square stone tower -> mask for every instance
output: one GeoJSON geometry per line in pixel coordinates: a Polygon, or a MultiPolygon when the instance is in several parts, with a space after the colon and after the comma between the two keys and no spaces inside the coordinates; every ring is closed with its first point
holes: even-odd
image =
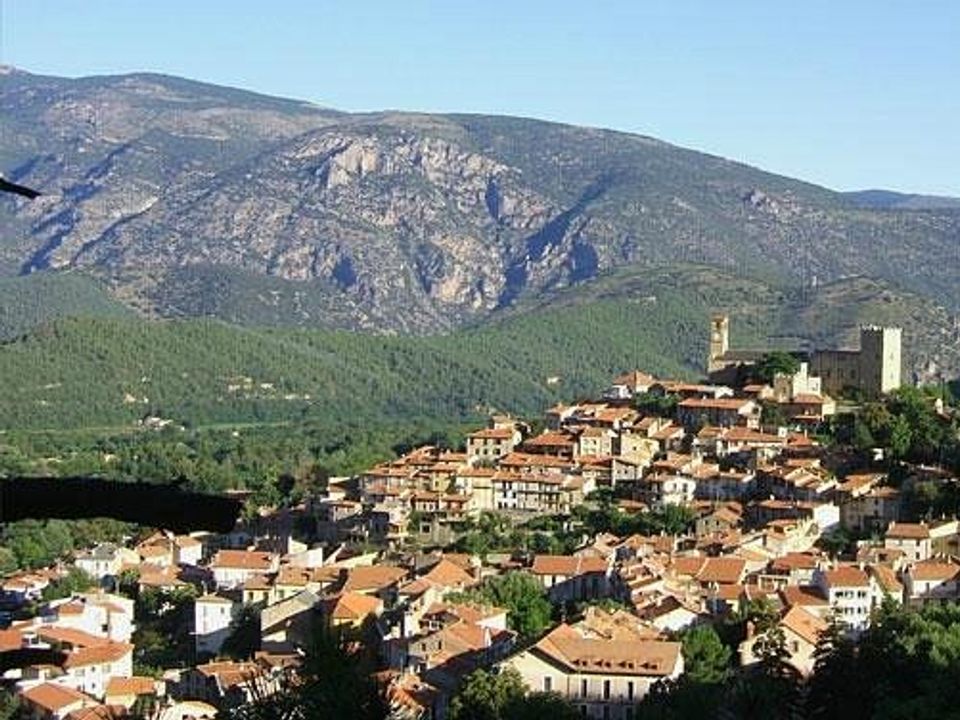
{"type": "Polygon", "coordinates": [[[901,387],[901,346],[902,328],[874,326],[860,327],[860,346],[859,361],[860,387],[868,396],[876,397],[901,387]]]}
{"type": "Polygon", "coordinates": [[[716,361],[724,356],[729,351],[729,316],[724,314],[716,314],[711,317],[711,328],[709,344],[708,367],[708,373],[724,366],[724,363],[717,363],[716,361]]]}

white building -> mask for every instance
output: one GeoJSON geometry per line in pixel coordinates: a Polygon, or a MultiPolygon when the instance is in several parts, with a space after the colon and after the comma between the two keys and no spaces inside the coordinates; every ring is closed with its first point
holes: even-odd
{"type": "Polygon", "coordinates": [[[654,683],[666,679],[674,679],[682,675],[684,666],[680,643],[653,640],[589,637],[575,627],[561,624],[534,645],[507,659],[503,664],[517,669],[530,691],[555,692],[579,708],[583,717],[622,720],[631,716],[636,703],[647,694],[654,683]]]}
{"type": "Polygon", "coordinates": [[[209,653],[215,655],[219,653],[223,643],[230,634],[230,625],[239,612],[240,605],[229,599],[218,595],[205,595],[195,599],[194,618],[195,647],[198,655],[209,653]]]}
{"type": "Polygon", "coordinates": [[[242,585],[253,576],[276,572],[279,567],[279,556],[273,553],[241,550],[223,550],[217,553],[210,565],[216,585],[223,589],[231,589],[242,585]]]}
{"type": "Polygon", "coordinates": [[[817,568],[813,576],[814,582],[827,599],[829,607],[838,620],[843,623],[851,634],[857,635],[869,626],[871,610],[882,601],[882,595],[873,576],[856,566],[843,565],[830,569],[817,568]]]}

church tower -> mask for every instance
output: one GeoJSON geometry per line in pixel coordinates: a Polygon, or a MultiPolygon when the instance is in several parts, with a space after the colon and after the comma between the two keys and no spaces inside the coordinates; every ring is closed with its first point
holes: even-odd
{"type": "MultiPolygon", "coordinates": [[[[709,347],[708,366],[708,373],[718,369],[717,360],[725,355],[729,349],[729,316],[724,314],[716,314],[711,317],[711,327],[709,347]]],[[[722,362],[718,367],[723,367],[722,362]]]]}

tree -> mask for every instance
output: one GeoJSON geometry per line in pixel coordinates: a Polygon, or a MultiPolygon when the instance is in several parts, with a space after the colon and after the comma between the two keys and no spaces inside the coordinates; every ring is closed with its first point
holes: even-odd
{"type": "Polygon", "coordinates": [[[776,374],[793,375],[800,370],[800,361],[789,353],[781,351],[773,351],[762,356],[755,366],[753,375],[756,380],[769,384],[773,381],[776,374]]]}
{"type": "Polygon", "coordinates": [[[780,625],[773,625],[755,638],[752,651],[759,659],[759,663],[747,671],[741,672],[729,689],[725,705],[733,717],[782,719],[789,720],[802,717],[802,698],[799,677],[786,661],[789,657],[784,633],[780,625]]]}
{"type": "Polygon", "coordinates": [[[685,674],[689,680],[700,683],[717,684],[725,682],[730,675],[731,649],[723,644],[719,636],[712,626],[704,625],[690,629],[681,635],[685,674]]]}
{"type": "Polygon", "coordinates": [[[896,459],[903,459],[908,453],[910,449],[912,440],[912,433],[910,425],[904,416],[900,416],[895,417],[890,426],[889,441],[889,446],[892,457],[896,459]]]}
{"type": "Polygon", "coordinates": [[[70,597],[77,593],[86,591],[96,586],[96,582],[94,578],[79,568],[74,567],[70,569],[66,575],[50,583],[42,592],[42,600],[47,601],[70,597]]]}
{"type": "Polygon", "coordinates": [[[511,716],[505,712],[523,698],[526,690],[523,679],[515,668],[508,668],[496,674],[481,669],[475,671],[466,677],[450,703],[448,716],[450,720],[510,720],[511,716]]]}
{"type": "Polygon", "coordinates": [[[13,551],[6,547],[0,546],[0,575],[6,575],[12,573],[18,569],[17,559],[13,551]]]}
{"type": "Polygon", "coordinates": [[[474,598],[507,609],[509,626],[525,639],[537,636],[550,624],[552,607],[544,589],[534,577],[524,572],[511,572],[505,575],[491,578],[477,591],[465,595],[468,600],[474,598]]]}
{"type": "Polygon", "coordinates": [[[0,720],[14,720],[17,718],[23,717],[26,709],[22,706],[19,697],[6,689],[0,689],[0,720]]]}
{"type": "Polygon", "coordinates": [[[579,711],[569,702],[557,693],[551,692],[534,692],[508,702],[504,710],[503,717],[512,720],[577,720],[582,717],[579,711]]]}
{"type": "Polygon", "coordinates": [[[830,532],[823,535],[817,541],[817,546],[826,552],[830,557],[835,558],[843,553],[853,545],[853,537],[848,529],[838,527],[830,532]]]}
{"type": "Polygon", "coordinates": [[[318,628],[307,648],[296,681],[288,677],[277,693],[258,692],[253,701],[225,714],[226,720],[339,720],[344,717],[353,720],[383,720],[388,717],[388,704],[374,677],[376,654],[375,628],[372,623],[367,623],[358,631],[322,625],[318,628]]]}
{"type": "Polygon", "coordinates": [[[246,660],[252,657],[255,652],[260,649],[261,637],[261,620],[259,607],[245,603],[230,625],[230,635],[225,639],[221,648],[221,652],[229,657],[239,660],[246,660]]]}

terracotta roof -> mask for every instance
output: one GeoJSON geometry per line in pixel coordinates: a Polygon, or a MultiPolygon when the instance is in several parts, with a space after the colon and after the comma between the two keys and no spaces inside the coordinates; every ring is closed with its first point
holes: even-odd
{"type": "Polygon", "coordinates": [[[350,569],[343,587],[344,591],[382,590],[396,584],[408,574],[404,568],[386,565],[378,565],[376,566],[359,566],[350,569]]]}
{"type": "Polygon", "coordinates": [[[474,585],[478,582],[473,576],[458,565],[446,559],[441,559],[423,577],[427,580],[438,585],[446,587],[450,587],[474,585]]]}
{"type": "Polygon", "coordinates": [[[293,566],[281,566],[275,579],[275,585],[305,587],[312,577],[312,570],[308,568],[293,566]]]}
{"type": "Polygon", "coordinates": [[[706,558],[701,556],[688,556],[686,557],[679,557],[674,559],[671,565],[673,572],[677,575],[695,577],[701,570],[706,562],[706,558]]]}
{"type": "Polygon", "coordinates": [[[909,523],[891,522],[884,537],[891,538],[921,540],[930,538],[929,527],[923,523],[909,523]]]}
{"type": "Polygon", "coordinates": [[[581,556],[547,555],[535,555],[531,571],[534,575],[553,575],[570,577],[586,573],[607,572],[608,564],[606,560],[597,557],[581,556]]]}
{"type": "Polygon", "coordinates": [[[847,565],[842,565],[830,570],[825,571],[824,575],[826,582],[829,587],[864,587],[869,585],[869,579],[866,573],[858,567],[847,565]]]}
{"type": "Polygon", "coordinates": [[[756,405],[754,400],[746,398],[688,398],[683,400],[679,404],[680,407],[696,409],[704,409],[733,410],[738,411],[750,405],[756,405]]]}
{"type": "Polygon", "coordinates": [[[114,662],[133,652],[134,648],[132,644],[124,643],[108,642],[108,644],[94,647],[86,647],[69,653],[64,663],[64,668],[68,668],[102,664],[114,662]]]}
{"type": "Polygon", "coordinates": [[[598,673],[604,675],[667,676],[673,673],[680,659],[681,644],[676,642],[654,641],[627,641],[585,637],[568,625],[561,624],[538,642],[531,650],[544,654],[575,673],[582,674],[598,673]]]}
{"type": "Polygon", "coordinates": [[[728,429],[722,433],[722,438],[729,441],[764,444],[786,444],[786,438],[775,434],[765,433],[745,427],[736,426],[728,429]]]}
{"type": "Polygon", "coordinates": [[[468,439],[486,439],[509,440],[513,439],[517,430],[506,428],[487,428],[468,434],[468,439]]]}
{"type": "Polygon", "coordinates": [[[223,688],[228,688],[248,682],[261,674],[261,669],[257,664],[250,662],[217,661],[195,666],[196,670],[206,677],[216,677],[223,688]]]}
{"type": "Polygon", "coordinates": [[[816,645],[822,633],[827,630],[828,626],[827,622],[806,610],[802,606],[797,605],[791,607],[780,621],[781,625],[793,632],[812,645],[816,645]]]}
{"type": "Polygon", "coordinates": [[[22,693],[23,697],[31,703],[51,713],[56,713],[69,706],[79,702],[95,703],[93,699],[81,692],[65,686],[48,682],[29,688],[22,693]]]}
{"type": "Polygon", "coordinates": [[[565,433],[557,431],[546,431],[540,435],[529,439],[524,442],[524,447],[562,447],[571,446],[576,444],[576,440],[565,433]]]}
{"type": "Polygon", "coordinates": [[[892,568],[885,565],[878,564],[869,566],[870,571],[883,591],[896,595],[901,595],[903,590],[903,586],[892,568]]]}
{"type": "Polygon", "coordinates": [[[273,554],[266,552],[252,552],[248,550],[219,550],[210,564],[210,568],[240,568],[246,570],[270,570],[273,564],[273,554]]]}
{"type": "Polygon", "coordinates": [[[827,600],[823,595],[819,588],[812,586],[791,586],[783,587],[780,591],[780,595],[784,603],[789,606],[799,605],[800,606],[824,606],[828,604],[827,600]]]}
{"type": "Polygon", "coordinates": [[[121,705],[97,705],[72,711],[65,716],[65,720],[122,720],[129,717],[127,708],[121,705]]]}
{"type": "Polygon", "coordinates": [[[0,632],[0,652],[17,649],[21,647],[23,643],[23,637],[21,631],[16,629],[2,629],[0,632]]]}
{"type": "Polygon", "coordinates": [[[697,575],[697,580],[704,583],[735,584],[741,582],[746,569],[746,560],[728,557],[711,557],[706,559],[705,563],[697,575]]]}
{"type": "Polygon", "coordinates": [[[946,581],[960,579],[960,565],[953,562],[947,562],[928,560],[929,561],[919,562],[909,567],[907,571],[912,579],[916,581],[946,581]]]}
{"type": "Polygon", "coordinates": [[[771,569],[777,571],[788,571],[796,569],[812,570],[816,567],[817,555],[810,553],[791,552],[774,559],[771,563],[771,569]]]}
{"type": "Polygon", "coordinates": [[[107,638],[94,635],[78,629],[52,625],[37,628],[37,636],[47,642],[53,643],[68,644],[76,648],[104,646],[110,642],[107,638]]]}
{"type": "Polygon", "coordinates": [[[143,676],[133,676],[128,678],[120,677],[111,677],[106,684],[105,697],[123,695],[151,695],[156,694],[157,690],[154,678],[143,676]]]}
{"type": "Polygon", "coordinates": [[[76,615],[83,614],[86,604],[78,600],[73,600],[66,603],[64,603],[56,607],[57,615],[76,615]]]}
{"type": "Polygon", "coordinates": [[[384,608],[381,600],[375,597],[354,592],[342,592],[327,601],[327,613],[335,620],[348,620],[352,621],[361,620],[372,614],[377,614],[384,608]]]}
{"type": "Polygon", "coordinates": [[[862,474],[851,474],[846,476],[838,489],[847,492],[852,492],[859,489],[873,485],[879,482],[884,478],[884,474],[874,473],[866,473],[862,474]]]}
{"type": "Polygon", "coordinates": [[[493,606],[485,606],[476,604],[458,603],[433,603],[424,613],[424,617],[447,614],[451,615],[465,622],[476,624],[488,619],[507,613],[506,609],[493,606]]]}

